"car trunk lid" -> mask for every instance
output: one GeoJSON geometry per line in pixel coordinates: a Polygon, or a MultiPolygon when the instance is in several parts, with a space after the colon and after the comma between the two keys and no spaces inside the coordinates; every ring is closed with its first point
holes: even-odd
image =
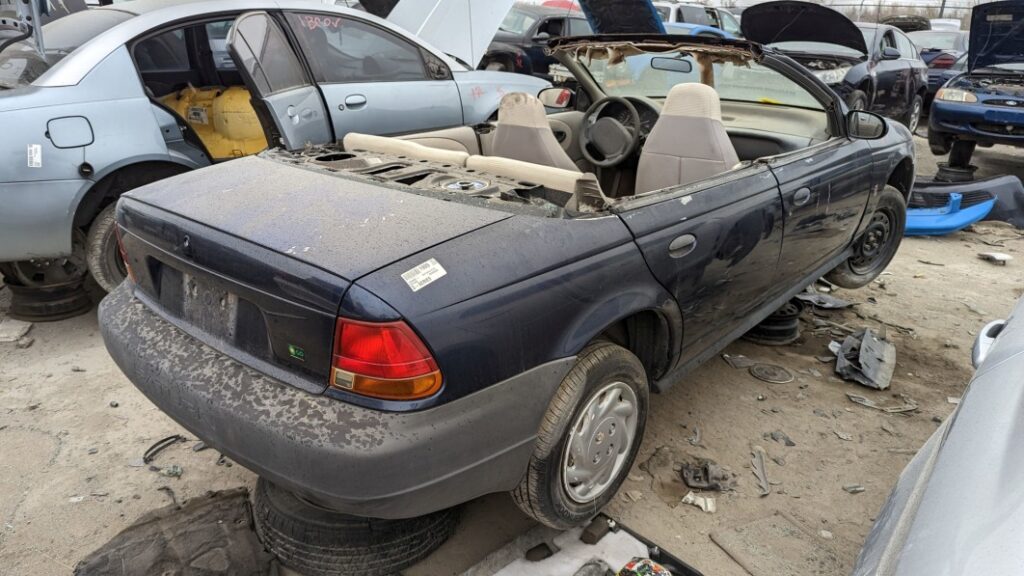
{"type": "Polygon", "coordinates": [[[1024,62],[1024,2],[1017,0],[980,4],[973,9],[969,45],[968,70],[1003,64],[1024,62]]]}
{"type": "Polygon", "coordinates": [[[508,217],[506,213],[428,198],[379,184],[311,171],[260,158],[249,158],[164,180],[124,194],[119,209],[122,240],[137,287],[136,293],[161,315],[210,346],[254,368],[312,393],[323,392],[328,381],[335,323],[342,298],[353,281],[370,272],[452,238],[508,217]]]}
{"type": "Polygon", "coordinates": [[[844,46],[865,54],[868,50],[863,34],[851,20],[835,10],[819,5],[800,1],[784,0],[759,4],[747,8],[744,12],[741,24],[742,33],[746,39],[766,45],[782,42],[816,42],[844,46]]]}

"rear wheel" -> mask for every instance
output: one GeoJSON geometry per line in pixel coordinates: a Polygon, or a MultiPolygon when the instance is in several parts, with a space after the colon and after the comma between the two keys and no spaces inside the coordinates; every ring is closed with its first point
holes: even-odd
{"type": "Polygon", "coordinates": [[[283,564],[307,576],[387,576],[395,574],[428,556],[451,536],[457,524],[458,514],[456,509],[444,510],[416,518],[397,520],[370,519],[340,513],[320,507],[260,477],[257,481],[253,502],[253,517],[258,536],[269,551],[277,556],[283,564]]]}
{"type": "Polygon", "coordinates": [[[827,280],[839,286],[850,289],[863,287],[876,278],[888,265],[897,252],[905,230],[906,218],[906,202],[901,192],[888,184],[882,191],[877,201],[876,207],[870,218],[867,228],[855,242],[853,255],[826,275],[827,280]]]}
{"type": "Polygon", "coordinates": [[[919,125],[921,116],[923,111],[923,98],[919,95],[916,94],[908,110],[908,115],[903,119],[903,123],[907,126],[911,133],[915,133],[919,125]]]}
{"type": "Polygon", "coordinates": [[[116,226],[115,214],[116,208],[116,201],[103,209],[90,226],[86,244],[86,254],[89,270],[99,286],[106,292],[112,292],[127,276],[127,271],[118,246],[115,230],[116,226]]]}
{"type": "Polygon", "coordinates": [[[534,452],[526,474],[512,494],[518,506],[527,514],[542,523],[554,528],[563,529],[583,524],[599,512],[612,498],[630,471],[643,437],[648,407],[648,383],[644,368],[636,356],[620,346],[606,342],[599,342],[589,346],[580,353],[576,364],[564,379],[551,402],[542,422],[534,452]]]}

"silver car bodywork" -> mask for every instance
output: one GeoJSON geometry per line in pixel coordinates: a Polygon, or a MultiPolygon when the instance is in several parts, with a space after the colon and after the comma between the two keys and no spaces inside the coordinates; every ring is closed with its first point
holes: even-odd
{"type": "Polygon", "coordinates": [[[1024,299],[1020,300],[1009,319],[988,324],[979,334],[973,353],[977,371],[953,415],[944,422],[906,468],[878,517],[852,573],[857,576],[926,574],[930,576],[1019,574],[1024,566],[1024,548],[1021,544],[1024,525],[1024,460],[1020,457],[1024,440],[1024,299]]]}
{"type": "Polygon", "coordinates": [[[0,262],[66,256],[72,251],[72,229],[86,226],[98,210],[97,184],[120,172],[149,162],[189,169],[210,165],[210,160],[181,134],[180,121],[148,96],[128,46],[141,37],[211,15],[234,17],[253,11],[296,11],[320,13],[366,22],[409,41],[450,68],[451,80],[439,81],[362,83],[357,86],[365,102],[359,113],[343,117],[339,112],[352,94],[353,85],[320,83],[316,87],[326,101],[319,104],[330,124],[319,129],[339,140],[348,130],[384,134],[412,125],[418,130],[484,122],[494,114],[503,93],[518,91],[536,93],[548,83],[525,76],[471,70],[399,27],[361,11],[298,0],[141,0],[75,13],[43,28],[44,38],[53,26],[73,26],[83,18],[110,18],[110,26],[63,57],[29,85],[0,90],[0,167],[0,262]]]}

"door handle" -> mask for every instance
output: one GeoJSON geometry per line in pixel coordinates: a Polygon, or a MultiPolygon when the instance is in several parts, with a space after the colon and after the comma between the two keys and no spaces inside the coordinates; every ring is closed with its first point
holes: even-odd
{"type": "Polygon", "coordinates": [[[366,96],[359,94],[353,94],[355,95],[350,95],[345,98],[344,103],[349,109],[359,109],[366,105],[367,101],[366,96]]]}
{"type": "Polygon", "coordinates": [[[676,259],[684,257],[693,251],[697,245],[697,240],[695,236],[691,234],[687,234],[676,238],[670,243],[668,250],[670,257],[676,259]]]}
{"type": "Polygon", "coordinates": [[[796,206],[803,206],[809,202],[812,195],[810,189],[805,187],[798,190],[794,195],[793,200],[793,204],[796,206]]]}

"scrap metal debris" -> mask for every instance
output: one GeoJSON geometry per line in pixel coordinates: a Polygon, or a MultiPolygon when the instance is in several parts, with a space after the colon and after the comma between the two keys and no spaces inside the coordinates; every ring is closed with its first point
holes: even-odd
{"type": "Polygon", "coordinates": [[[160,469],[159,473],[164,476],[169,477],[176,478],[180,478],[184,472],[183,468],[176,464],[160,469]]]}
{"type": "Polygon", "coordinates": [[[752,458],[751,462],[752,468],[752,472],[758,481],[761,497],[769,495],[771,491],[766,471],[765,461],[766,453],[762,447],[758,446],[754,446],[752,452],[752,458]]]}
{"type": "Polygon", "coordinates": [[[866,490],[864,486],[859,484],[849,484],[843,486],[843,490],[851,494],[856,494],[864,492],[866,490]]]}
{"type": "Polygon", "coordinates": [[[710,497],[700,496],[691,491],[690,491],[681,499],[681,503],[695,506],[707,513],[715,513],[717,509],[715,499],[710,497]]]}
{"type": "Polygon", "coordinates": [[[918,409],[918,404],[905,395],[901,395],[905,404],[889,406],[883,406],[865,397],[851,393],[847,393],[847,397],[852,401],[863,406],[888,413],[904,413],[914,411],[918,409]]]}
{"type": "Polygon", "coordinates": [[[980,259],[994,263],[993,264],[1005,266],[1007,263],[1013,259],[1010,255],[998,252],[986,252],[977,254],[980,259]]]}
{"type": "Polygon", "coordinates": [[[169,436],[158,441],[148,448],[144,454],[142,460],[142,464],[150,464],[160,452],[173,445],[179,442],[184,442],[185,438],[179,434],[174,434],[176,435],[169,436]]]}
{"type": "Polygon", "coordinates": [[[755,361],[743,355],[737,354],[734,355],[730,354],[722,354],[723,360],[733,368],[736,369],[742,369],[749,368],[755,365],[755,361]]]}
{"type": "Polygon", "coordinates": [[[780,366],[769,364],[755,364],[749,367],[750,374],[756,378],[765,382],[775,384],[784,384],[793,382],[794,376],[786,369],[780,366]]]}
{"type": "Polygon", "coordinates": [[[833,429],[833,433],[840,439],[846,441],[852,441],[853,437],[849,434],[835,429],[833,429]]]}
{"type": "Polygon", "coordinates": [[[847,380],[853,381],[868,387],[880,390],[888,389],[895,368],[896,354],[895,346],[882,336],[876,335],[872,329],[867,328],[846,338],[836,351],[834,346],[830,344],[830,349],[837,353],[835,370],[838,375],[847,380]]]}
{"type": "Polygon", "coordinates": [[[688,438],[688,443],[696,447],[704,447],[701,443],[702,436],[699,427],[694,426],[694,431],[692,436],[688,438]]]}
{"type": "Polygon", "coordinates": [[[777,430],[770,433],[771,434],[766,433],[765,437],[771,439],[788,447],[796,446],[796,443],[785,433],[781,431],[777,430]]]}
{"type": "Polygon", "coordinates": [[[682,479],[689,488],[700,490],[727,491],[732,490],[735,483],[729,471],[710,460],[705,460],[697,464],[683,463],[681,471],[682,479]]]}
{"type": "Polygon", "coordinates": [[[828,310],[845,309],[855,305],[856,304],[827,294],[813,292],[804,292],[794,296],[799,300],[811,304],[817,308],[828,310]]]}

